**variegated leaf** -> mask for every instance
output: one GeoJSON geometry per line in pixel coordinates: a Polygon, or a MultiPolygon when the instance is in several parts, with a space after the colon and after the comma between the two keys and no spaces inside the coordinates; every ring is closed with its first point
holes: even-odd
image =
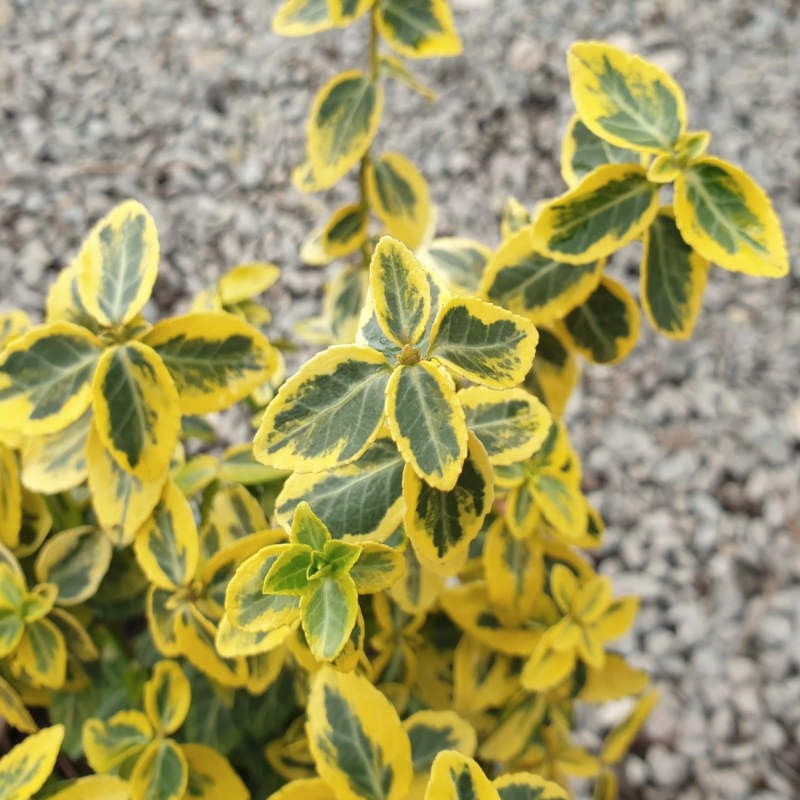
{"type": "Polygon", "coordinates": [[[145,711],[151,723],[159,734],[166,735],[172,734],[183,724],[191,702],[191,687],[179,664],[174,661],[160,661],[154,666],[152,676],[144,686],[143,703],[145,711]]]}
{"type": "Polygon", "coordinates": [[[29,490],[47,494],[54,494],[72,489],[80,485],[87,477],[86,451],[88,434],[92,419],[92,412],[88,408],[82,416],[63,430],[56,433],[26,438],[22,451],[22,481],[29,490]]]}
{"type": "Polygon", "coordinates": [[[199,555],[198,534],[192,510],[187,500],[172,480],[168,480],[160,499],[154,509],[151,516],[136,534],[134,549],[137,560],[151,583],[161,588],[172,589],[188,584],[195,576],[199,555]]]}
{"type": "Polygon", "coordinates": [[[83,244],[77,260],[78,289],[82,304],[99,323],[109,326],[130,323],[142,309],[149,298],[157,276],[159,253],[159,244],[155,223],[145,208],[137,201],[129,200],[118,205],[95,226],[83,244]]]}
{"type": "Polygon", "coordinates": [[[426,266],[437,272],[456,294],[476,294],[484,271],[492,255],[491,249],[479,242],[469,239],[444,237],[435,239],[419,252],[419,258],[426,266]]]}
{"type": "Polygon", "coordinates": [[[359,204],[352,204],[343,207],[336,211],[319,234],[319,246],[325,254],[327,262],[342,258],[358,250],[366,240],[368,232],[369,214],[366,206],[359,204]]]}
{"type": "Polygon", "coordinates": [[[464,719],[452,711],[422,710],[408,717],[403,723],[411,744],[413,767],[416,774],[429,769],[439,752],[446,750],[454,750],[468,757],[472,757],[476,751],[477,740],[474,728],[464,719]]]}
{"type": "Polygon", "coordinates": [[[404,460],[411,465],[416,474],[430,485],[445,492],[455,486],[467,453],[467,429],[463,410],[458,402],[452,380],[444,370],[429,362],[424,361],[412,366],[399,366],[394,370],[388,383],[386,409],[389,430],[404,460]]]}
{"type": "Polygon", "coordinates": [[[504,207],[501,219],[501,236],[504,243],[518,234],[524,229],[528,228],[532,220],[530,211],[514,197],[509,197],[504,207]]]}
{"type": "Polygon", "coordinates": [[[401,348],[419,343],[431,313],[431,295],[425,272],[413,254],[402,242],[387,236],[381,239],[376,248],[370,266],[370,288],[377,320],[382,331],[394,344],[401,348]]]}
{"type": "Polygon", "coordinates": [[[67,785],[60,789],[53,795],[48,795],[48,800],[130,800],[131,796],[127,781],[112,775],[92,775],[70,781],[67,785]]]}
{"type": "Polygon", "coordinates": [[[570,396],[577,384],[579,376],[577,362],[567,345],[566,337],[551,329],[538,327],[539,340],[532,368],[524,382],[524,386],[542,401],[557,419],[563,416],[570,396]]]}
{"type": "Polygon", "coordinates": [[[354,674],[339,673],[329,667],[324,667],[314,676],[308,703],[308,741],[318,772],[331,787],[339,800],[404,800],[412,779],[411,749],[408,737],[401,724],[396,712],[386,697],[365,678],[354,674]]]}
{"type": "Polygon", "coordinates": [[[5,427],[12,427],[27,435],[42,435],[62,430],[81,416],[90,404],[92,395],[91,382],[101,354],[101,343],[95,336],[85,329],[69,323],[58,322],[35,327],[12,341],[0,355],[0,416],[5,427]]]}
{"type": "Polygon", "coordinates": [[[141,711],[123,711],[117,713],[105,722],[99,719],[89,719],[84,725],[82,735],[83,750],[89,764],[96,773],[111,772],[130,759],[137,757],[145,748],[152,739],[154,732],[146,716],[141,711]]]}
{"type": "Polygon", "coordinates": [[[390,372],[385,358],[370,348],[354,346],[335,346],[319,354],[306,363],[299,372],[285,383],[267,408],[255,442],[254,452],[260,462],[285,468],[306,471],[318,471],[359,458],[377,434],[383,417],[386,388],[390,372]]]}
{"type": "Polygon", "coordinates": [[[26,734],[35,733],[38,729],[36,723],[20,697],[14,689],[4,678],[0,677],[0,715],[9,725],[26,734]]]}
{"type": "Polygon", "coordinates": [[[66,676],[67,662],[67,653],[65,640],[63,635],[53,622],[46,618],[42,618],[27,624],[23,635],[10,661],[11,674],[18,679],[34,685],[50,689],[59,689],[63,687],[66,676]]]}
{"type": "Polygon", "coordinates": [[[569,48],[568,63],[572,94],[580,120],[598,136],[620,147],[656,153],[671,151],[686,128],[685,102],[681,89],[667,73],[652,63],[608,44],[599,42],[576,42],[569,48]]]}
{"type": "Polygon", "coordinates": [[[299,598],[295,596],[264,594],[263,588],[266,577],[272,566],[286,549],[286,545],[271,545],[260,550],[241,564],[228,585],[225,601],[225,611],[234,626],[250,632],[269,631],[295,622],[299,617],[299,598]]]}
{"type": "Polygon", "coordinates": [[[588,300],[564,317],[562,329],[574,349],[589,360],[599,364],[612,364],[623,360],[634,347],[639,335],[639,312],[636,303],[624,287],[607,277],[603,278],[588,300]]]}
{"type": "Polygon", "coordinates": [[[85,526],[61,532],[50,538],[38,553],[35,564],[36,580],[55,584],[58,589],[58,603],[65,606],[76,605],[89,599],[95,594],[110,565],[112,554],[111,542],[102,532],[89,526],[85,526]]]}
{"type": "Polygon", "coordinates": [[[484,387],[476,386],[461,390],[458,394],[458,400],[464,409],[468,428],[482,443],[492,464],[509,465],[529,458],[541,445],[548,433],[551,423],[550,413],[542,403],[523,389],[492,390],[484,387]]]}
{"type": "Polygon", "coordinates": [[[19,539],[22,522],[22,490],[16,458],[12,450],[0,443],[0,542],[13,549],[19,544],[19,539]]]}
{"type": "Polygon", "coordinates": [[[149,347],[139,342],[131,341],[124,345],[111,348],[103,354],[94,377],[92,393],[96,430],[104,446],[121,467],[143,481],[155,480],[166,472],[178,440],[180,425],[179,397],[171,376],[160,357],[149,347]]]}
{"type": "Polygon", "coordinates": [[[410,58],[421,58],[458,55],[462,50],[462,44],[454,25],[450,9],[446,0],[377,0],[377,27],[384,39],[400,54],[410,58]]]}
{"type": "Polygon", "coordinates": [[[376,440],[358,460],[335,469],[313,474],[294,473],[287,479],[276,502],[276,514],[280,523],[289,528],[292,515],[300,502],[306,501],[324,521],[333,538],[353,540],[372,539],[382,542],[395,530],[402,516],[402,475],[404,462],[393,442],[387,436],[376,440]]]}
{"type": "Polygon", "coordinates": [[[401,82],[423,97],[431,103],[435,102],[436,98],[436,93],[413,73],[402,60],[394,56],[385,54],[381,54],[379,59],[381,74],[401,82]]]}
{"type": "Polygon", "coordinates": [[[568,264],[540,254],[533,248],[533,240],[529,229],[525,229],[504,243],[489,261],[480,286],[481,295],[492,302],[527,318],[536,325],[559,319],[586,300],[598,283],[604,266],[603,260],[580,265],[568,264]]]}
{"type": "Polygon", "coordinates": [[[276,282],[280,276],[280,268],[272,263],[254,262],[248,262],[237,265],[224,274],[217,283],[217,287],[223,306],[230,306],[244,302],[260,295],[276,282]]]}
{"type": "Polygon", "coordinates": [[[267,521],[263,510],[256,499],[244,486],[230,485],[221,488],[215,492],[207,511],[206,520],[200,533],[201,557],[205,560],[239,540],[256,532],[267,528],[267,521]]]}
{"type": "Polygon", "coordinates": [[[563,138],[561,153],[561,174],[568,186],[573,189],[587,175],[599,166],[612,163],[640,164],[641,154],[627,148],[615,145],[596,135],[575,115],[571,119],[563,138]]]}
{"type": "Polygon", "coordinates": [[[509,388],[521,382],[529,370],[533,361],[538,335],[532,324],[527,320],[490,303],[474,298],[454,298],[443,305],[433,326],[428,357],[436,359],[460,376],[492,388],[509,388]]]}
{"type": "Polygon", "coordinates": [[[0,760],[0,796],[6,800],[28,800],[42,788],[54,768],[65,733],[63,725],[58,724],[44,729],[29,736],[20,743],[6,752],[0,760]]]}
{"type": "Polygon", "coordinates": [[[504,775],[496,779],[493,784],[498,793],[501,800],[568,800],[569,796],[564,788],[558,784],[531,773],[516,773],[504,775]]]}
{"type": "Polygon", "coordinates": [[[437,755],[432,766],[430,779],[425,795],[425,800],[498,800],[499,795],[477,762],[454,750],[445,750],[437,755]]]}
{"type": "Polygon", "coordinates": [[[372,594],[386,590],[402,577],[405,571],[405,558],[398,550],[391,546],[374,542],[365,542],[361,547],[361,551],[358,559],[349,572],[359,594],[372,594]]]}
{"type": "Polygon", "coordinates": [[[429,225],[431,214],[430,196],[427,182],[412,162],[398,153],[386,153],[377,160],[370,162],[366,175],[366,187],[371,208],[383,223],[389,235],[401,241],[413,251],[422,243],[429,225]]]}
{"type": "Polygon", "coordinates": [[[156,352],[171,376],[178,393],[180,409],[182,414],[202,414],[221,410],[244,398],[258,386],[268,379],[277,366],[276,352],[258,330],[240,318],[230,314],[201,313],[165,320],[157,324],[141,340],[156,352]]]}
{"type": "Polygon", "coordinates": [[[285,0],[273,19],[272,25],[274,32],[282,36],[291,37],[305,36],[328,29],[333,26],[328,0],[285,0]]]}
{"type": "Polygon", "coordinates": [[[780,278],[788,274],[789,265],[783,233],[778,219],[767,196],[749,175],[726,161],[705,156],[686,167],[676,180],[674,201],[675,219],[682,237],[698,254],[726,269],[762,277],[780,278]]]}
{"type": "Polygon", "coordinates": [[[706,283],[709,263],[684,242],[676,225],[671,208],[667,207],[661,209],[643,238],[643,255],[640,269],[641,289],[641,304],[650,322],[657,331],[671,338],[686,339],[690,337],[702,305],[702,296],[706,283]]]}
{"type": "Polygon", "coordinates": [[[181,749],[187,763],[189,772],[185,800],[242,800],[250,800],[250,794],[245,785],[233,769],[228,760],[213,748],[200,744],[183,744],[181,749]]]}
{"type": "Polygon", "coordinates": [[[170,739],[160,739],[149,744],[137,761],[130,778],[130,783],[132,800],[179,800],[183,797],[188,785],[188,764],[180,746],[170,739]]]}
{"type": "Polygon", "coordinates": [[[308,151],[315,181],[320,188],[328,188],[334,184],[358,163],[371,144],[377,131],[383,108],[383,92],[381,86],[367,74],[354,70],[337,75],[319,91],[312,107],[308,131],[308,151]]]}
{"type": "Polygon", "coordinates": [[[87,452],[88,480],[94,512],[100,525],[116,547],[123,547],[132,543],[136,533],[154,509],[162,493],[168,474],[151,481],[141,480],[123,469],[104,446],[93,424],[88,433],[87,452]]]}
{"type": "Polygon", "coordinates": [[[339,273],[326,285],[323,305],[334,343],[353,343],[358,327],[359,316],[363,307],[368,287],[368,273],[360,266],[346,268],[339,273]]]}
{"type": "Polygon", "coordinates": [[[598,167],[571,190],[545,204],[533,223],[533,247],[541,254],[569,264],[584,264],[605,258],[635,239],[650,225],[658,210],[658,186],[647,179],[645,169],[637,165],[608,164],[598,167]]]}
{"type": "Polygon", "coordinates": [[[449,490],[436,489],[421,480],[410,465],[406,466],[403,478],[403,492],[406,504],[405,530],[414,547],[421,562],[442,574],[451,575],[458,571],[466,558],[470,542],[477,536],[490,509],[494,498],[492,469],[485,450],[479,440],[472,433],[469,437],[468,454],[454,487],[449,490]]]}

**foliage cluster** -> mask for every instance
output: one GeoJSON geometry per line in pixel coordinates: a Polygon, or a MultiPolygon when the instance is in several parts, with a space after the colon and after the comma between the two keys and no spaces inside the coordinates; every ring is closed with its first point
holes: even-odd
{"type": "Polygon", "coordinates": [[[530,211],[514,199],[506,206],[497,250],[466,238],[437,237],[428,184],[406,155],[375,152],[386,79],[403,81],[429,99],[433,96],[402,59],[455,55],[462,47],[445,0],[287,0],[275,18],[275,31],[292,37],[369,21],[368,67],[339,74],[319,91],[310,113],[307,160],[294,174],[301,191],[327,190],[357,167],[357,199],[336,212],[302,247],[302,259],[312,267],[347,261],[328,286],[322,316],[298,326],[298,334],[326,347],[284,381],[283,355],[261,332],[271,317],[257,299],[280,275],[271,264],[240,264],[196,298],[187,315],[151,323],[141,315],[156,279],[159,251],[155,223],[140,203],[125,201],[100,221],[48,293],[45,323],[33,326],[21,311],[0,315],[0,704],[6,744],[16,743],[0,761],[0,796],[65,800],[228,800],[271,794],[275,800],[553,800],[570,796],[569,776],[593,780],[596,798],[616,797],[615,764],[623,757],[658,697],[647,677],[612,648],[635,620],[637,598],[617,597],[588,554],[603,542],[603,521],[581,491],[581,466],[562,419],[582,358],[601,364],[617,363],[631,351],[639,333],[639,305],[624,287],[606,274],[607,259],[626,244],[641,239],[641,305],[656,331],[680,340],[692,334],[710,264],[767,278],[789,271],[780,226],[765,195],[743,171],[706,153],[710,134],[687,129],[684,95],[662,69],[598,41],[576,43],[567,56],[576,114],[564,137],[561,168],[569,190],[530,211]],[[599,753],[573,741],[577,707],[631,697],[630,714],[609,731],[599,753]],[[220,452],[208,415],[243,400],[258,419],[255,441],[220,452]]]}

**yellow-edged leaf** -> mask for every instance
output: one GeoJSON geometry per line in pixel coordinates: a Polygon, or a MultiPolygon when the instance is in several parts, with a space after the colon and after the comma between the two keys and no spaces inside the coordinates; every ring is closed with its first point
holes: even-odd
{"type": "Polygon", "coordinates": [[[11,341],[26,332],[31,326],[31,322],[26,312],[18,309],[0,312],[0,351],[6,347],[11,341]]]}
{"type": "Polygon", "coordinates": [[[47,494],[54,494],[72,489],[80,485],[87,478],[86,450],[88,433],[92,419],[92,412],[88,408],[82,416],[61,431],[46,435],[26,438],[22,450],[22,481],[29,490],[47,494]]]}
{"type": "Polygon", "coordinates": [[[191,690],[189,682],[178,663],[174,661],[160,661],[154,666],[151,678],[145,684],[143,698],[144,709],[152,725],[159,734],[168,735],[174,733],[182,724],[189,710],[191,699],[191,690]]]}
{"type": "Polygon", "coordinates": [[[156,352],[171,376],[178,394],[181,414],[203,414],[224,409],[245,397],[270,377],[277,367],[277,353],[258,330],[240,318],[230,314],[198,313],[166,320],[156,324],[141,340],[156,352]]]}
{"type": "Polygon", "coordinates": [[[335,212],[318,235],[318,245],[325,255],[327,263],[349,255],[359,249],[366,240],[368,232],[369,215],[366,206],[359,204],[351,204],[341,208],[335,212]]]}
{"type": "Polygon", "coordinates": [[[101,343],[91,332],[70,323],[57,322],[35,327],[13,340],[0,355],[0,416],[3,426],[14,428],[26,435],[43,435],[62,430],[80,417],[89,406],[92,396],[92,378],[101,355],[101,343]]]}
{"type": "Polygon", "coordinates": [[[187,789],[184,796],[186,800],[245,800],[249,800],[250,794],[245,785],[233,769],[228,760],[213,748],[200,744],[183,744],[181,748],[189,769],[187,789]]]}
{"type": "Polygon", "coordinates": [[[474,728],[464,719],[453,711],[424,710],[415,713],[406,719],[403,724],[411,744],[413,767],[416,774],[429,769],[438,753],[444,750],[454,750],[468,757],[473,757],[477,746],[477,737],[474,728]]]}
{"type": "Polygon", "coordinates": [[[532,227],[534,249],[543,255],[568,264],[585,264],[605,258],[635,239],[650,225],[659,208],[658,185],[648,180],[644,168],[634,164],[610,164],[600,166],[590,173],[574,188],[545,204],[536,217],[532,227]]]}
{"type": "Polygon", "coordinates": [[[387,437],[381,437],[374,442],[358,460],[335,469],[311,474],[293,473],[286,481],[276,501],[275,510],[279,522],[288,528],[295,509],[304,500],[323,519],[333,538],[354,541],[370,540],[383,541],[391,535],[401,520],[403,512],[402,487],[403,460],[393,442],[387,437]]]}
{"type": "Polygon", "coordinates": [[[14,689],[4,678],[0,677],[0,716],[10,725],[20,731],[27,734],[35,733],[38,729],[36,723],[20,697],[14,689]]]}
{"type": "Polygon", "coordinates": [[[141,753],[152,739],[154,732],[145,714],[139,711],[120,711],[106,721],[93,718],[86,721],[82,733],[82,745],[87,761],[96,773],[109,772],[141,753]]]}
{"type": "Polygon", "coordinates": [[[438,313],[431,332],[428,356],[442,363],[461,377],[495,389],[508,388],[520,384],[531,367],[539,334],[528,320],[491,303],[475,298],[453,298],[444,304],[438,313]]]}
{"type": "Polygon", "coordinates": [[[319,774],[331,787],[339,800],[404,800],[411,783],[412,773],[411,749],[409,739],[392,705],[366,678],[353,674],[338,673],[333,668],[324,667],[314,676],[308,703],[308,740],[319,774]]]}
{"type": "Polygon", "coordinates": [[[468,442],[468,455],[452,490],[440,490],[428,485],[417,476],[411,465],[406,466],[403,477],[403,493],[406,503],[405,530],[421,562],[440,574],[451,575],[458,571],[465,561],[471,541],[477,536],[491,507],[494,497],[492,468],[483,446],[475,436],[470,434],[468,442]]]}
{"type": "Polygon", "coordinates": [[[299,598],[295,596],[264,594],[263,589],[265,579],[272,566],[286,549],[286,545],[270,545],[260,550],[241,564],[236,571],[227,588],[225,602],[226,613],[234,626],[250,632],[268,631],[292,624],[299,619],[299,598]]]}
{"type": "Polygon", "coordinates": [[[72,781],[64,788],[49,797],[49,800],[130,800],[131,796],[128,782],[118,777],[111,775],[91,775],[72,781]]]}
{"type": "Polygon", "coordinates": [[[573,349],[595,364],[614,364],[624,359],[631,351],[638,340],[640,323],[639,310],[633,298],[622,285],[604,275],[597,287],[586,301],[567,315],[559,327],[568,340],[573,349]]]}
{"type": "Polygon", "coordinates": [[[151,583],[161,588],[172,589],[188,584],[194,577],[199,557],[199,544],[197,530],[191,507],[177,485],[170,478],[150,517],[136,534],[134,549],[137,560],[151,583]]]}
{"type": "Polygon", "coordinates": [[[417,344],[422,336],[431,313],[431,294],[425,272],[411,251],[401,242],[386,235],[379,241],[371,261],[369,274],[370,288],[378,324],[385,335],[400,348],[417,344]]]}
{"type": "Polygon", "coordinates": [[[410,160],[398,153],[386,153],[377,160],[370,162],[366,175],[366,186],[371,208],[383,223],[389,235],[398,239],[413,251],[421,244],[428,228],[431,214],[430,193],[424,177],[410,160]]]}
{"type": "Polygon", "coordinates": [[[430,779],[425,794],[425,800],[498,800],[498,793],[477,762],[454,750],[444,750],[437,755],[432,765],[430,779]]]}
{"type": "Polygon", "coordinates": [[[788,274],[789,265],[783,233],[778,219],[766,194],[744,171],[721,159],[704,157],[687,166],[676,179],[674,203],[676,223],[683,239],[700,255],[726,269],[755,276],[778,278],[788,274]]]}
{"type": "Polygon", "coordinates": [[[112,547],[110,540],[100,531],[90,526],[84,526],[57,533],[48,540],[37,554],[35,565],[35,573],[38,581],[53,583],[58,587],[58,603],[65,606],[76,605],[89,599],[95,594],[111,563],[112,547]]]}
{"type": "Polygon", "coordinates": [[[16,458],[12,450],[0,443],[0,542],[13,549],[18,545],[22,519],[22,490],[16,458]]]}
{"type": "Polygon", "coordinates": [[[338,800],[332,788],[321,778],[306,778],[291,781],[269,796],[268,800],[338,800]]]}
{"type": "Polygon", "coordinates": [[[308,130],[308,153],[316,184],[321,188],[328,188],[334,184],[358,163],[371,144],[377,131],[383,108],[383,91],[379,83],[363,72],[354,70],[339,74],[323,87],[316,96],[310,115],[308,130]]]}
{"type": "Polygon", "coordinates": [[[310,649],[315,658],[321,661],[332,661],[340,655],[353,629],[358,612],[358,593],[352,579],[346,574],[338,576],[325,575],[311,583],[301,598],[300,607],[302,626],[310,649]]]}
{"type": "Polygon", "coordinates": [[[11,658],[10,667],[12,675],[33,685],[51,689],[59,689],[63,687],[66,676],[67,664],[67,651],[64,636],[54,623],[45,617],[27,624],[23,635],[11,658]]]}
{"type": "Polygon", "coordinates": [[[6,753],[0,760],[0,796],[5,800],[29,800],[44,784],[54,768],[65,733],[64,726],[59,724],[44,729],[29,736],[6,753]]]}
{"type": "Polygon", "coordinates": [[[277,12],[272,23],[273,31],[279,35],[289,37],[305,36],[329,29],[333,26],[328,0],[285,0],[277,12]]]}
{"type": "Polygon", "coordinates": [[[547,780],[535,774],[525,772],[504,775],[496,779],[493,784],[497,791],[501,800],[568,800],[569,796],[564,788],[552,781],[547,780]]]}
{"type": "Polygon", "coordinates": [[[162,493],[167,477],[167,473],[154,480],[148,481],[141,480],[123,469],[104,446],[93,424],[88,433],[87,452],[88,480],[94,512],[100,525],[116,547],[123,547],[132,543],[137,532],[153,511],[162,493]]]}
{"type": "Polygon", "coordinates": [[[386,413],[389,430],[403,458],[428,485],[446,492],[454,487],[466,459],[468,433],[463,409],[458,402],[452,379],[443,369],[429,362],[424,361],[412,366],[399,366],[393,371],[387,387],[386,413]]]}
{"type": "Polygon", "coordinates": [[[445,281],[455,294],[476,294],[484,271],[492,255],[492,250],[479,242],[470,239],[450,237],[444,237],[435,239],[419,251],[418,256],[428,269],[432,269],[445,281]]]}
{"type": "Polygon", "coordinates": [[[392,48],[402,55],[411,58],[421,58],[458,55],[462,50],[462,43],[454,25],[451,12],[446,0],[414,0],[413,4],[405,0],[378,0],[376,21],[379,32],[392,48]]]}
{"type": "Polygon", "coordinates": [[[350,346],[335,346],[315,356],[285,383],[267,408],[260,428],[255,439],[254,453],[260,462],[283,468],[309,472],[323,470],[358,458],[377,435],[383,416],[386,388],[390,373],[388,365],[382,355],[368,347],[350,346]]]}
{"type": "Polygon", "coordinates": [[[671,338],[682,340],[690,338],[702,304],[702,295],[705,288],[709,266],[708,261],[698,254],[683,240],[675,222],[671,207],[663,207],[643,237],[643,252],[640,270],[641,291],[640,298],[642,306],[650,322],[657,331],[671,338]]]}
{"type": "Polygon", "coordinates": [[[236,265],[221,277],[216,285],[223,305],[234,305],[246,301],[263,293],[279,279],[280,273],[279,267],[271,263],[255,262],[249,262],[236,265]]]}
{"type": "Polygon", "coordinates": [[[499,465],[510,465],[527,459],[540,448],[550,429],[551,415],[542,403],[523,389],[493,390],[475,385],[462,390],[458,394],[458,399],[464,409],[469,430],[476,435],[483,445],[492,464],[499,465]]]}
{"type": "Polygon", "coordinates": [[[577,115],[573,115],[562,140],[561,159],[561,174],[568,186],[574,188],[587,175],[597,167],[609,163],[640,163],[642,155],[630,149],[616,146],[592,133],[577,115]]]}
{"type": "Polygon", "coordinates": [[[586,300],[598,283],[604,266],[603,260],[578,265],[564,263],[536,252],[530,230],[526,228],[506,241],[490,259],[482,278],[480,292],[483,297],[517,314],[523,315],[536,325],[559,319],[586,300]]]}
{"type": "Polygon", "coordinates": [[[563,417],[570,396],[577,384],[579,376],[577,360],[569,349],[566,338],[551,328],[538,327],[539,338],[532,368],[525,379],[523,386],[544,402],[555,418],[563,417]]]}
{"type": "Polygon", "coordinates": [[[676,82],[662,69],[640,57],[605,43],[588,41],[574,43],[569,49],[568,62],[572,95],[580,120],[596,135],[616,146],[654,153],[670,152],[686,129],[686,112],[683,94],[676,82]]]}
{"type": "Polygon", "coordinates": [[[188,765],[181,747],[170,739],[159,739],[149,744],[137,761],[130,778],[131,800],[180,800],[186,791],[188,783],[188,765]]]}
{"type": "Polygon", "coordinates": [[[141,311],[150,295],[157,275],[159,254],[158,238],[155,223],[145,208],[137,201],[129,200],[118,205],[95,226],[83,244],[78,257],[78,287],[81,301],[90,314],[101,324],[110,326],[129,323],[141,311]]]}
{"type": "Polygon", "coordinates": [[[123,469],[143,481],[155,480],[166,472],[178,440],[180,425],[180,410],[178,394],[171,376],[163,362],[153,349],[137,341],[131,341],[123,345],[111,348],[103,354],[95,374],[92,391],[96,430],[105,448],[123,469]]]}

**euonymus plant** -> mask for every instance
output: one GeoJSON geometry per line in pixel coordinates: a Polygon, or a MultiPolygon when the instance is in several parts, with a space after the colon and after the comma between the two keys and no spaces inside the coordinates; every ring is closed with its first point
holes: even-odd
{"type": "Polygon", "coordinates": [[[158,243],[154,221],[140,203],[125,201],[100,221],[48,293],[45,323],[35,326],[18,310],[0,316],[0,733],[9,747],[0,761],[0,798],[80,800],[553,800],[571,797],[570,779],[590,781],[596,800],[616,797],[616,769],[658,698],[657,689],[614,648],[636,618],[637,597],[620,597],[586,552],[602,544],[603,522],[582,491],[580,458],[571,446],[563,412],[578,378],[578,356],[603,365],[623,360],[639,337],[639,306],[628,290],[605,273],[610,256],[636,239],[642,243],[640,303],[656,331],[680,340],[692,334],[710,264],[766,278],[789,271],[780,226],[764,193],[739,168],[706,154],[710,135],[687,129],[685,101],[676,83],[655,65],[599,42],[577,43],[567,57],[576,112],[561,147],[566,192],[533,208],[511,198],[502,217],[500,247],[437,235],[426,181],[405,155],[376,150],[385,79],[402,80],[431,100],[432,95],[402,59],[455,55],[462,48],[445,0],[287,0],[276,13],[275,31],[293,37],[357,23],[368,30],[367,66],[333,77],[316,96],[308,125],[308,158],[294,175],[301,191],[322,191],[345,179],[356,193],[300,249],[307,265],[345,264],[329,283],[322,315],[297,327],[302,337],[327,346],[284,381],[284,357],[262,334],[271,314],[257,299],[280,275],[274,264],[238,264],[194,299],[188,315],[151,323],[146,305],[157,275],[158,243]],[[626,699],[628,709],[593,752],[572,737],[578,707],[626,699]],[[260,428],[253,443],[221,445],[209,415],[245,399],[260,428]]]}

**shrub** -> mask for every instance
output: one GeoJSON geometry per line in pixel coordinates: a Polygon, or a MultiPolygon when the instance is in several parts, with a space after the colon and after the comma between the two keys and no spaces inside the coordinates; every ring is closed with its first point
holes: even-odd
{"type": "Polygon", "coordinates": [[[655,65],[600,42],[577,42],[567,55],[576,113],[564,137],[561,168],[569,190],[530,211],[512,198],[502,219],[503,244],[495,251],[468,239],[434,237],[435,217],[425,179],[404,154],[375,152],[385,79],[401,80],[429,98],[431,93],[400,58],[454,55],[462,47],[445,0],[288,0],[278,12],[274,28],[284,35],[305,35],[370,17],[368,66],[337,75],[319,91],[310,113],[307,160],[294,174],[301,191],[325,191],[358,167],[357,195],[303,244],[302,257],[311,266],[350,260],[329,285],[322,316],[299,326],[298,333],[327,346],[284,382],[283,356],[260,332],[270,315],[256,299],[279,275],[273,264],[240,264],[196,298],[189,314],[150,324],[141,314],[156,279],[159,249],[155,223],[142,205],[127,200],[100,221],[48,293],[46,323],[33,327],[21,311],[0,316],[0,714],[24,738],[0,760],[2,797],[109,798],[247,798],[346,800],[566,798],[569,776],[593,779],[597,799],[616,796],[614,770],[657,700],[657,690],[612,647],[634,622],[638,599],[618,596],[582,552],[600,546],[604,524],[581,491],[581,466],[562,419],[582,358],[606,365],[625,359],[639,337],[638,303],[605,269],[609,255],[641,239],[641,305],[656,331],[680,340],[691,335],[710,266],[776,278],[789,270],[780,226],[764,193],[737,167],[706,154],[710,135],[687,129],[684,97],[675,82],[655,65]],[[609,732],[600,751],[592,754],[572,741],[576,706],[632,697],[631,714],[609,732]],[[255,442],[220,451],[215,430],[203,416],[244,400],[259,419],[255,442]]]}

